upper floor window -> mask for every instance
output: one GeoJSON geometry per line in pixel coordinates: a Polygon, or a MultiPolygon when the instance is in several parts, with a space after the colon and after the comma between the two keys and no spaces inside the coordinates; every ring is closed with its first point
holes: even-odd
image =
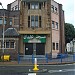
{"type": "Polygon", "coordinates": [[[12,11],[14,11],[14,7],[12,7],[12,11]]]}
{"type": "Polygon", "coordinates": [[[56,22],[56,29],[58,29],[58,22],[56,22]]]}
{"type": "Polygon", "coordinates": [[[38,9],[39,8],[38,3],[31,3],[31,9],[38,9]]]}
{"type": "Polygon", "coordinates": [[[15,10],[18,10],[18,5],[16,5],[15,8],[15,10]]]}
{"type": "Polygon", "coordinates": [[[36,14],[36,16],[32,15],[33,16],[28,16],[28,27],[36,28],[41,27],[41,16],[37,16],[36,14]]]}
{"type": "Polygon", "coordinates": [[[52,12],[54,12],[54,6],[52,4],[51,7],[52,12]]]}
{"type": "Polygon", "coordinates": [[[55,11],[57,14],[57,7],[55,7],[55,11]]]}
{"type": "Polygon", "coordinates": [[[52,49],[55,50],[55,43],[53,41],[52,45],[52,49]]]}
{"type": "Polygon", "coordinates": [[[28,9],[41,9],[41,7],[42,3],[31,2],[33,3],[28,3],[28,9]]]}
{"type": "Polygon", "coordinates": [[[58,43],[56,43],[56,50],[58,50],[58,43]]]}
{"type": "Polygon", "coordinates": [[[38,16],[31,16],[31,27],[38,27],[38,16]]]}
{"type": "Polygon", "coordinates": [[[9,18],[9,24],[12,25],[12,18],[9,18]]]}
{"type": "Polygon", "coordinates": [[[54,21],[52,21],[52,28],[55,28],[54,21]]]}

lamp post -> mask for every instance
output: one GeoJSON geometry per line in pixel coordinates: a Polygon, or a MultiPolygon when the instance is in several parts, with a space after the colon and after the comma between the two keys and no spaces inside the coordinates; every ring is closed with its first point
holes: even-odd
{"type": "Polygon", "coordinates": [[[4,25],[5,19],[5,14],[4,9],[1,2],[0,3],[1,7],[2,5],[3,13],[3,38],[2,49],[3,55],[4,53],[4,35],[5,23],[4,25]]]}

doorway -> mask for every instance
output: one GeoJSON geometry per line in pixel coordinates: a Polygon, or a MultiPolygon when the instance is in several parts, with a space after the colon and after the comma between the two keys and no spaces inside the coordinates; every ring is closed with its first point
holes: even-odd
{"type": "Polygon", "coordinates": [[[25,55],[33,55],[31,54],[38,55],[45,55],[45,43],[25,43],[25,55]]]}

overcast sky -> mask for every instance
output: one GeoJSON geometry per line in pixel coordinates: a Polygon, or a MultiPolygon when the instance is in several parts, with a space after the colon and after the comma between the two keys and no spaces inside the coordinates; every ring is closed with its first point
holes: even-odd
{"type": "MultiPolygon", "coordinates": [[[[74,0],[55,0],[56,2],[62,4],[63,5],[63,9],[65,13],[65,21],[66,23],[70,23],[74,25],[74,28],[75,26],[74,18],[75,20],[74,16],[75,18],[74,11],[74,6],[75,8],[74,4],[74,0]]],[[[7,9],[7,4],[9,4],[13,2],[15,0],[0,0],[0,1],[5,9],[7,9]]],[[[1,9],[1,5],[0,7],[1,9]]]]}

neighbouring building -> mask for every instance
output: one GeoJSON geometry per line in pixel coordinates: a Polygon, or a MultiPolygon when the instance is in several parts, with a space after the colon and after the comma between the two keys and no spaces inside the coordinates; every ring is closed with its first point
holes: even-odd
{"type": "MultiPolygon", "coordinates": [[[[12,20],[12,24],[11,27],[16,28],[19,34],[19,46],[18,46],[19,48],[18,52],[24,55],[33,55],[31,54],[38,55],[44,55],[46,54],[57,55],[57,53],[64,53],[65,49],[65,44],[64,27],[64,12],[62,8],[62,4],[60,4],[56,2],[53,0],[16,0],[10,4],[8,4],[7,10],[5,10],[9,12],[8,17],[9,20],[9,14],[13,21],[12,20]],[[15,24],[15,22],[17,23],[19,24],[15,24]]],[[[8,24],[9,26],[9,22],[8,20],[8,24]]]]}

